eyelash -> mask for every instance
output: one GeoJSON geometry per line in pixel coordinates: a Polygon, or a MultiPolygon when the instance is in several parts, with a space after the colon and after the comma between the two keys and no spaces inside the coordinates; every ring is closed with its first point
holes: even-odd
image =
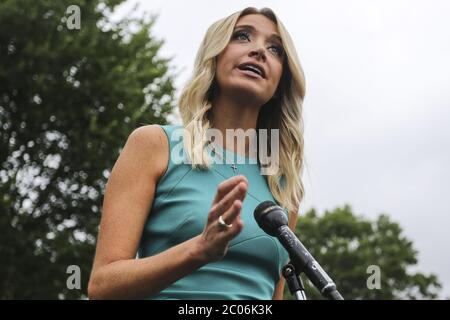
{"type": "MultiPolygon", "coordinates": [[[[233,38],[239,40],[239,37],[243,36],[248,40],[250,40],[250,34],[246,31],[238,31],[234,33],[233,38]]],[[[283,52],[283,50],[281,46],[275,45],[273,45],[269,48],[274,48],[278,51],[275,53],[279,56],[282,56],[283,52]]]]}

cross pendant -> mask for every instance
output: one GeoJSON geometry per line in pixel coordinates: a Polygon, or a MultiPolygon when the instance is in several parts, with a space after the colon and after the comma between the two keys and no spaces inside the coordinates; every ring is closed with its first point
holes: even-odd
{"type": "Polygon", "coordinates": [[[232,168],[234,173],[236,172],[237,168],[235,164],[232,164],[231,167],[232,168]]]}

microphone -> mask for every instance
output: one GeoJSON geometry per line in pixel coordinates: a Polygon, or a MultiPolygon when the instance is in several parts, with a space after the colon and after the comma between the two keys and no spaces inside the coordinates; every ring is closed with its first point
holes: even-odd
{"type": "Polygon", "coordinates": [[[333,300],[343,300],[343,298],[336,288],[336,285],[312,256],[292,231],[287,227],[288,220],[281,207],[270,201],[264,201],[257,206],[254,211],[254,217],[260,228],[270,235],[278,238],[278,239],[288,253],[292,263],[295,269],[300,272],[304,272],[309,279],[324,297],[333,300]]]}

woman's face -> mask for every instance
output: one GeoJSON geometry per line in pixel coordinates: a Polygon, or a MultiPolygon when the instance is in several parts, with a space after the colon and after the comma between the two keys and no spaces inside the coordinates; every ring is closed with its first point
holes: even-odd
{"type": "Polygon", "coordinates": [[[217,62],[216,78],[219,88],[221,94],[231,94],[240,99],[247,99],[260,105],[264,104],[274,96],[280,80],[283,71],[284,49],[276,25],[268,18],[260,14],[251,14],[242,17],[238,20],[234,29],[230,42],[218,57],[217,62]]]}

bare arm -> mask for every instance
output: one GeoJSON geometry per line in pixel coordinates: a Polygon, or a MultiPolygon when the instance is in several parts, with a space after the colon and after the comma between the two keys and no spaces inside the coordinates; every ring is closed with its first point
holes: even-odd
{"type": "Polygon", "coordinates": [[[272,299],[275,300],[283,300],[283,294],[284,290],[285,282],[284,278],[280,278],[280,279],[277,285],[276,286],[272,299]]]}
{"type": "Polygon", "coordinates": [[[152,203],[157,182],[165,170],[168,162],[169,150],[167,139],[159,126],[146,126],[135,130],[130,136],[113,169],[106,188],[96,253],[88,289],[88,296],[92,299],[118,299],[141,298],[153,295],[207,263],[221,258],[226,252],[228,241],[239,233],[243,226],[239,216],[241,207],[241,202],[245,196],[247,186],[245,177],[226,180],[219,188],[208,217],[208,221],[202,234],[156,255],[140,259],[135,258],[144,225],[152,203]],[[216,223],[216,217],[220,214],[229,218],[229,222],[236,222],[233,228],[219,234],[212,224],[216,223]]]}

